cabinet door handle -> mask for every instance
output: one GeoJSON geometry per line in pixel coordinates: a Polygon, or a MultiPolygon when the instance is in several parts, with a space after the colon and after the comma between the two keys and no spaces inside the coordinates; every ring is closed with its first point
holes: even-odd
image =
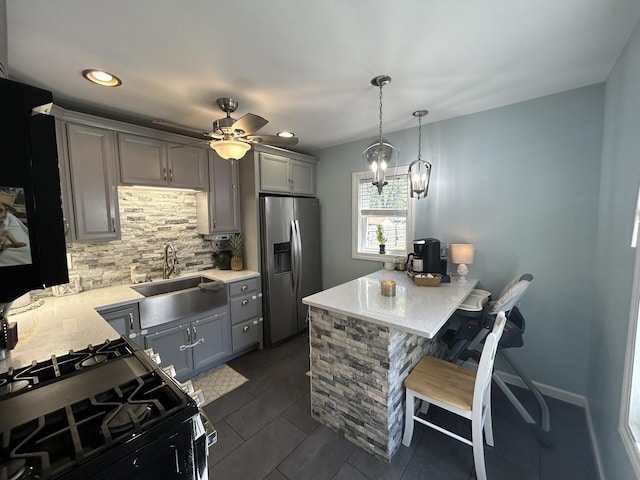
{"type": "Polygon", "coordinates": [[[248,326],[244,326],[242,330],[244,334],[245,333],[249,332],[249,331],[251,327],[247,325],[248,326]]]}
{"type": "Polygon", "coordinates": [[[169,170],[169,178],[172,183],[173,180],[173,172],[171,168],[169,170]]]}
{"type": "Polygon", "coordinates": [[[191,342],[192,338],[191,337],[191,332],[189,327],[186,328],[187,337],[187,341],[191,342]]]}
{"type": "Polygon", "coordinates": [[[181,345],[179,348],[180,351],[183,352],[188,349],[194,348],[195,347],[205,342],[205,338],[201,338],[196,341],[196,342],[189,344],[185,345],[181,345]]]}
{"type": "Polygon", "coordinates": [[[163,180],[166,181],[167,181],[167,169],[165,168],[163,168],[163,180]]]}
{"type": "Polygon", "coordinates": [[[116,233],[116,226],[115,217],[113,217],[111,218],[112,224],[112,229],[113,233],[116,233]]]}
{"type": "Polygon", "coordinates": [[[244,291],[248,290],[249,286],[248,288],[248,285],[244,284],[246,285],[242,285],[241,290],[244,291]]]}
{"type": "Polygon", "coordinates": [[[241,304],[244,306],[250,303],[249,300],[246,299],[242,301],[241,304]]]}
{"type": "Polygon", "coordinates": [[[193,331],[192,329],[193,336],[192,340],[195,340],[197,337],[197,331],[195,326],[193,326],[193,331]]]}
{"type": "Polygon", "coordinates": [[[134,330],[134,323],[133,314],[131,313],[128,314],[129,318],[129,326],[130,330],[134,330]]]}

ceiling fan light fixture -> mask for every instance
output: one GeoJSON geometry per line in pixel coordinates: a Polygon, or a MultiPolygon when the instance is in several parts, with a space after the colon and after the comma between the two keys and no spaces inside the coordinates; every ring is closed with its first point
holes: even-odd
{"type": "Polygon", "coordinates": [[[218,140],[216,141],[211,141],[210,146],[220,157],[229,160],[238,160],[242,158],[251,147],[251,145],[245,142],[236,140],[218,140]]]}
{"type": "Polygon", "coordinates": [[[279,137],[286,138],[292,138],[296,135],[292,132],[288,131],[280,131],[282,132],[277,132],[277,134],[275,134],[279,137]]]}
{"type": "Polygon", "coordinates": [[[114,87],[120,86],[122,83],[121,79],[114,75],[108,72],[102,70],[96,69],[85,69],[82,73],[83,77],[89,81],[96,84],[103,86],[114,87]]]}

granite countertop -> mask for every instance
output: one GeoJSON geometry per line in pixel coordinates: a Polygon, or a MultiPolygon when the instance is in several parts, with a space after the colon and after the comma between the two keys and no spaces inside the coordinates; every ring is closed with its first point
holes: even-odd
{"type": "MultiPolygon", "coordinates": [[[[144,297],[126,285],[120,285],[89,290],[74,295],[44,298],[42,306],[16,314],[9,311],[8,322],[16,322],[18,327],[18,343],[15,349],[10,351],[6,359],[0,362],[0,373],[11,367],[20,367],[28,365],[35,361],[47,360],[53,355],[61,355],[73,350],[85,349],[89,344],[98,345],[109,339],[119,338],[119,334],[104,320],[96,310],[120,306],[144,301],[144,297]]],[[[178,278],[185,278],[195,276],[204,276],[210,279],[227,283],[260,276],[258,272],[246,270],[240,271],[211,269],[182,275],[178,278]]]]}
{"type": "Polygon", "coordinates": [[[466,283],[457,282],[453,277],[451,283],[442,283],[437,287],[416,286],[405,272],[380,270],[371,274],[301,299],[304,304],[337,313],[391,327],[428,338],[433,338],[476,285],[479,280],[469,277],[466,283]],[[384,279],[396,281],[396,296],[382,296],[381,291],[381,283],[384,279]]]}

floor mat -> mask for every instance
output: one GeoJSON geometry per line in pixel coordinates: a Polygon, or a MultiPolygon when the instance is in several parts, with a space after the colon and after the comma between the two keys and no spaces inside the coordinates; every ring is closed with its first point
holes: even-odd
{"type": "Polygon", "coordinates": [[[201,389],[205,398],[205,404],[213,401],[240,386],[248,381],[248,379],[224,363],[223,365],[202,373],[192,378],[191,380],[196,390],[201,389]]]}

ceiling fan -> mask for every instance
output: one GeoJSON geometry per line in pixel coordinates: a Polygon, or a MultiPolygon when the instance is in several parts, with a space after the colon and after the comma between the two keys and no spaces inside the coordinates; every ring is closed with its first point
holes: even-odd
{"type": "Polygon", "coordinates": [[[205,131],[161,120],[153,120],[152,123],[190,132],[196,132],[208,138],[197,143],[209,143],[210,147],[221,157],[227,159],[240,159],[251,147],[251,143],[256,143],[284,147],[297,145],[299,139],[294,136],[260,135],[254,133],[266,125],[269,121],[255,114],[248,113],[236,120],[229,115],[236,110],[239,104],[237,100],[231,98],[223,97],[216,100],[218,107],[226,113],[226,117],[213,121],[213,131],[205,131]]]}

